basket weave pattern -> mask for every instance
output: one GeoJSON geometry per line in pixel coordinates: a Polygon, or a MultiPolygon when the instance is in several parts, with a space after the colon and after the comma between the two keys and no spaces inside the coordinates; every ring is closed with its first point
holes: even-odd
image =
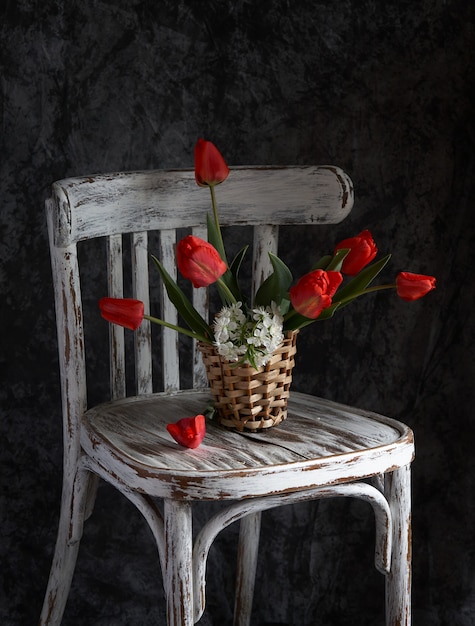
{"type": "Polygon", "coordinates": [[[297,331],[288,333],[280,347],[275,350],[267,364],[256,369],[249,365],[237,365],[223,359],[212,344],[198,343],[205,367],[219,423],[229,428],[257,431],[277,425],[287,418],[287,405],[292,379],[292,372],[295,362],[297,331]]]}

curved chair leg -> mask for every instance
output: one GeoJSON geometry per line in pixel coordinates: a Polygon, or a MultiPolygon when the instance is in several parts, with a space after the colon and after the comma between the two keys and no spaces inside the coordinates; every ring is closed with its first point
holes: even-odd
{"type": "Polygon", "coordinates": [[[85,507],[84,521],[88,520],[92,514],[95,504],[98,490],[99,482],[99,475],[93,473],[90,475],[89,484],[87,492],[87,497],[85,507]]]}
{"type": "Polygon", "coordinates": [[[70,589],[83,528],[86,504],[91,482],[92,474],[85,469],[77,469],[73,482],[64,479],[59,525],[54,555],[40,620],[40,626],[58,626],[61,622],[70,589]]]}
{"type": "Polygon", "coordinates": [[[238,551],[237,574],[236,591],[234,613],[234,626],[249,626],[251,622],[251,615],[258,555],[261,520],[261,511],[243,517],[240,522],[240,530],[238,551]]]}
{"type": "Polygon", "coordinates": [[[366,483],[357,482],[311,489],[301,491],[247,499],[234,502],[208,520],[201,530],[195,541],[193,553],[194,619],[196,624],[203,614],[205,606],[205,586],[206,566],[209,550],[216,536],[231,523],[241,520],[241,526],[238,568],[238,576],[239,580],[237,588],[235,626],[248,626],[252,604],[251,598],[254,584],[259,535],[259,519],[256,515],[262,511],[289,504],[327,497],[354,497],[367,501],[372,505],[376,522],[375,566],[382,574],[387,574],[390,568],[392,537],[392,523],[389,505],[384,495],[375,487],[366,483]],[[241,616],[241,605],[247,605],[241,616]],[[245,516],[251,518],[244,521],[245,516]]]}
{"type": "Polygon", "coordinates": [[[385,476],[385,493],[389,503],[393,522],[393,536],[391,566],[390,571],[386,577],[386,626],[410,626],[411,622],[411,501],[410,464],[385,476]]]}
{"type": "MultiPolygon", "coordinates": [[[[139,492],[133,490],[120,481],[117,477],[112,475],[102,468],[99,464],[89,457],[85,457],[83,461],[83,466],[92,472],[91,484],[97,489],[96,480],[101,478],[116,489],[132,503],[144,517],[155,539],[159,555],[161,569],[163,579],[165,579],[166,566],[165,565],[165,538],[163,517],[153,498],[139,492]]],[[[85,518],[88,519],[88,509],[91,499],[91,489],[89,489],[85,518]]]]}

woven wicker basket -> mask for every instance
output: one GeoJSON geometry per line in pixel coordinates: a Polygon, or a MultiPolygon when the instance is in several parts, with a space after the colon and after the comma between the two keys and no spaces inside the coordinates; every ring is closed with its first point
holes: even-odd
{"type": "Polygon", "coordinates": [[[288,332],[284,341],[275,351],[266,365],[257,369],[247,365],[240,365],[224,360],[217,352],[212,344],[198,343],[205,367],[219,422],[224,426],[242,431],[244,429],[254,431],[266,429],[279,424],[287,418],[287,403],[290,391],[298,331],[288,332]]]}

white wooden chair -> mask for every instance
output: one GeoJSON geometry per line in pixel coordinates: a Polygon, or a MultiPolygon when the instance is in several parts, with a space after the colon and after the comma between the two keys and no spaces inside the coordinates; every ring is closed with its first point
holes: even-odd
{"type": "MultiPolygon", "coordinates": [[[[288,420],[264,433],[239,434],[209,423],[204,443],[194,451],[180,448],[168,435],[165,424],[203,412],[210,399],[199,356],[195,354],[193,390],[179,390],[179,359],[177,334],[165,328],[162,337],[163,391],[152,394],[151,330],[147,321],[135,333],[136,397],[126,397],[124,342],[124,329],[110,325],[111,402],[87,409],[85,345],[77,244],[100,236],[107,240],[109,296],[122,297],[122,234],[130,233],[133,293],[123,294],[145,301],[145,310],[157,316],[157,309],[149,310],[148,265],[148,231],[160,231],[158,248],[150,251],[160,257],[172,276],[175,272],[174,245],[177,228],[191,228],[194,234],[205,237],[205,214],[210,211],[209,193],[195,185],[193,170],[139,172],[66,179],[54,184],[52,198],[46,202],[55,294],[64,422],[64,475],[59,531],[40,624],[60,624],[70,588],[84,522],[93,508],[98,476],[116,487],[142,512],[156,540],[164,582],[169,626],[189,626],[199,621],[205,607],[205,573],[208,550],[217,534],[230,523],[241,519],[235,610],[235,625],[249,626],[262,510],[299,501],[338,496],[361,498],[371,503],[376,517],[376,566],[386,577],[386,625],[410,625],[411,548],[410,521],[410,465],[415,451],[411,429],[386,417],[295,392],[291,394],[288,420]],[[223,501],[223,509],[209,519],[193,544],[192,537],[192,506],[195,501],[223,501]]],[[[293,224],[315,225],[340,222],[350,211],[354,200],[351,181],[338,167],[236,168],[217,192],[221,223],[254,226],[254,276],[267,275],[267,250],[277,251],[278,225],[293,224]]],[[[164,296],[161,314],[175,324],[176,312],[164,296]]],[[[207,302],[203,289],[196,291],[195,305],[204,311],[207,302]]],[[[158,286],[158,274],[152,275],[158,286]]]]}

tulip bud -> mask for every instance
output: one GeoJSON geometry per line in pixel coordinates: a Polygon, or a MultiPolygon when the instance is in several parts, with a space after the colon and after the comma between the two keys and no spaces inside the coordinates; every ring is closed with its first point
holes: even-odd
{"type": "Polygon", "coordinates": [[[177,264],[180,271],[183,276],[191,281],[194,287],[205,287],[213,283],[226,272],[227,266],[221,258],[216,248],[209,243],[199,238],[192,235],[188,235],[177,244],[177,264]]]}
{"type": "Polygon", "coordinates": [[[205,417],[200,414],[193,417],[187,417],[181,419],[175,423],[171,423],[166,426],[167,430],[177,443],[185,447],[193,449],[198,447],[203,440],[206,433],[205,417]]]}
{"type": "Polygon", "coordinates": [[[222,182],[228,177],[230,171],[220,152],[212,142],[199,139],[195,147],[194,155],[195,159],[195,180],[199,186],[213,186],[222,182]]]}
{"type": "Polygon", "coordinates": [[[365,230],[355,237],[346,239],[340,242],[335,248],[334,253],[341,249],[351,249],[343,262],[341,271],[348,276],[354,276],[358,273],[375,258],[378,250],[369,230],[365,230]]]}
{"type": "Polygon", "coordinates": [[[144,305],[142,301],[133,299],[104,297],[99,300],[99,305],[101,316],[106,320],[117,325],[122,326],[131,330],[135,330],[139,327],[143,320],[144,314],[144,305]]]}
{"type": "Polygon", "coordinates": [[[329,307],[332,302],[332,298],[341,283],[343,278],[340,272],[331,271],[327,272],[323,270],[319,269],[311,272],[301,277],[295,286],[290,289],[290,297],[292,305],[296,311],[302,315],[311,319],[316,319],[324,309],[329,307]]]}
{"type": "Polygon", "coordinates": [[[434,289],[436,285],[436,281],[435,277],[405,272],[400,272],[396,278],[396,288],[398,296],[405,301],[414,301],[424,296],[429,292],[434,289]]]}

